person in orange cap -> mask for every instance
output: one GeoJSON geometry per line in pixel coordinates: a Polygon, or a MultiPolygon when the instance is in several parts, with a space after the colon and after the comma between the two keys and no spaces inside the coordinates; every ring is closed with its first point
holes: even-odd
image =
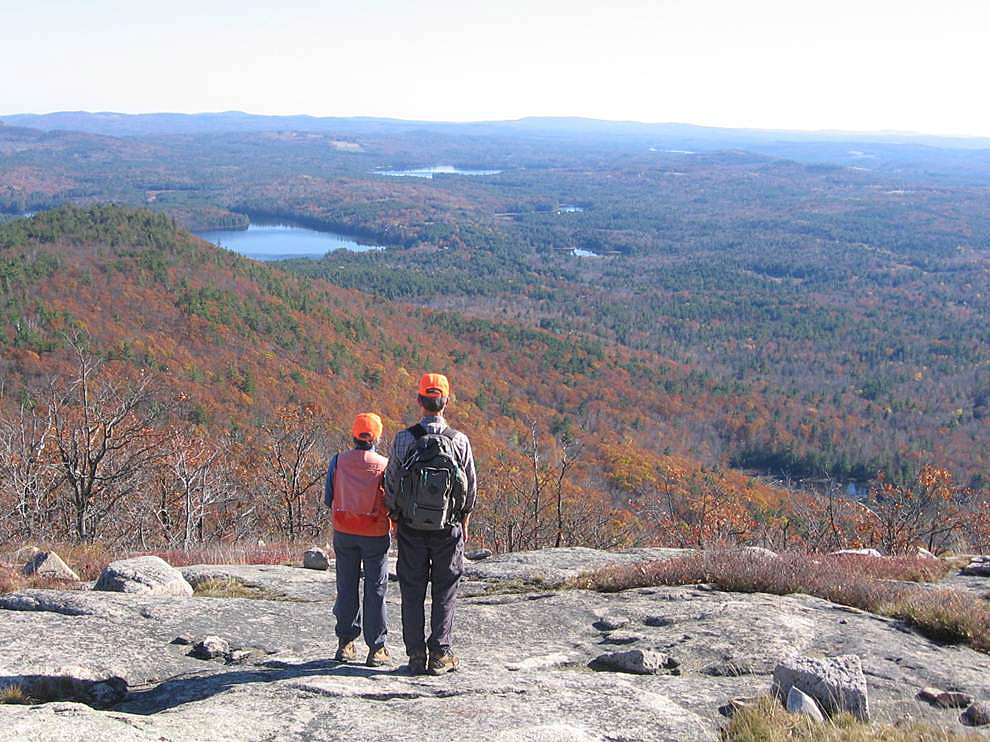
{"type": "Polygon", "coordinates": [[[397,527],[398,551],[397,574],[400,583],[403,635],[411,673],[439,675],[458,668],[458,660],[451,651],[451,634],[457,588],[463,571],[464,544],[467,538],[470,515],[476,503],[476,472],[470,441],[466,435],[449,427],[443,415],[450,399],[450,385],[446,375],[426,372],[421,378],[418,389],[418,401],[424,415],[418,424],[396,434],[385,476],[386,506],[397,527]],[[428,582],[432,584],[431,631],[429,638],[425,638],[425,600],[428,582]]]}
{"type": "Polygon", "coordinates": [[[384,473],[389,460],[376,452],[374,447],[383,433],[382,420],[376,413],[361,413],[355,419],[352,427],[353,449],[335,454],[329,464],[325,486],[325,504],[332,508],[334,533],[333,538],[337,592],[334,610],[338,647],[335,658],[339,663],[357,660],[356,638],[363,633],[368,649],[366,664],[374,668],[390,664],[391,658],[386,647],[387,623],[385,600],[388,576],[386,559],[390,544],[390,522],[384,502],[384,473]],[[359,595],[359,584],[363,568],[364,580],[363,621],[359,595]]]}

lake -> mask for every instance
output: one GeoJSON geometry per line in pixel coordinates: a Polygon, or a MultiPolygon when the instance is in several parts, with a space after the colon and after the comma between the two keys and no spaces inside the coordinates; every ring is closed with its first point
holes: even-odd
{"type": "Polygon", "coordinates": [[[357,252],[385,249],[381,246],[358,243],[354,237],[343,234],[321,231],[284,224],[251,223],[247,230],[214,230],[195,233],[201,238],[250,258],[263,261],[302,257],[317,258],[337,249],[344,249],[357,252]]]}
{"type": "Polygon", "coordinates": [[[378,170],[374,171],[375,174],[398,177],[416,177],[432,179],[434,175],[449,175],[447,174],[472,176],[493,175],[503,172],[499,170],[481,170],[463,169],[448,165],[437,165],[425,168],[401,170],[378,170]]]}

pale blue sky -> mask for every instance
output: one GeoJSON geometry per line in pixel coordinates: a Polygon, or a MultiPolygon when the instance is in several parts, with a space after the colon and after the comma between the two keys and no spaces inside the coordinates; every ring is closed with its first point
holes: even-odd
{"type": "Polygon", "coordinates": [[[826,0],[617,0],[598,2],[545,0],[417,1],[217,0],[0,0],[0,114],[82,109],[130,112],[239,110],[265,114],[359,115],[440,120],[506,119],[532,115],[574,115],[614,119],[773,128],[883,130],[990,136],[990,102],[985,89],[990,63],[990,3],[986,0],[826,0]]]}

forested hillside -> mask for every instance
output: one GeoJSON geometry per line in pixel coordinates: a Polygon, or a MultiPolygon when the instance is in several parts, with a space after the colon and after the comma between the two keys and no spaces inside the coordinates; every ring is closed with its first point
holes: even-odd
{"type": "MultiPolygon", "coordinates": [[[[727,491],[736,507],[776,505],[784,494],[737,473],[705,473],[699,461],[672,453],[694,419],[721,414],[702,381],[677,364],[598,341],[390,303],[317,280],[300,279],[209,245],[177,229],[169,217],[107,205],[88,209],[62,208],[0,227],[0,329],[7,476],[3,492],[8,536],[62,528],[60,535],[162,541],[189,539],[184,520],[190,508],[201,517],[194,538],[231,537],[257,533],[312,534],[326,522],[316,506],[326,454],[344,444],[352,415],[371,408],[383,414],[389,434],[415,420],[414,389],[419,372],[428,368],[447,372],[454,386],[452,422],[470,433],[478,454],[484,505],[478,524],[487,542],[504,549],[557,542],[615,544],[646,538],[651,525],[632,516],[645,503],[631,502],[617,474],[615,454],[643,449],[652,468],[678,465],[683,483],[702,479],[727,491]],[[82,415],[99,420],[121,409],[130,437],[104,462],[87,493],[66,480],[58,444],[79,437],[82,415]],[[45,450],[33,464],[17,453],[24,432],[45,450]],[[92,409],[80,397],[84,370],[92,409]]],[[[98,445],[105,433],[89,431],[88,446],[98,445]]]]}

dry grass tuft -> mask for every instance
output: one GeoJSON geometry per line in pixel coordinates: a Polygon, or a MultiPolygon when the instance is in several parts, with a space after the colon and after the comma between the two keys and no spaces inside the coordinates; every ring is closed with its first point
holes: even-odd
{"type": "Polygon", "coordinates": [[[751,707],[737,711],[721,734],[724,742],[968,742],[978,742],[982,737],[942,729],[928,724],[916,722],[892,725],[859,722],[849,714],[838,715],[825,724],[820,724],[803,715],[790,714],[773,698],[765,696],[751,707]]]}
{"type": "Polygon", "coordinates": [[[25,576],[17,569],[7,566],[0,566],[0,595],[30,589],[76,590],[81,588],[81,584],[75,581],[59,579],[45,575],[39,575],[25,576]]]}
{"type": "Polygon", "coordinates": [[[8,567],[0,566],[0,595],[15,592],[21,588],[23,583],[23,579],[17,571],[8,567]]]}
{"type": "Polygon", "coordinates": [[[197,584],[194,589],[194,595],[198,597],[223,598],[241,598],[265,600],[289,600],[285,594],[259,587],[247,585],[233,578],[211,578],[197,584]]]}
{"type": "Polygon", "coordinates": [[[773,558],[747,552],[730,550],[698,552],[674,559],[607,568],[571,581],[570,586],[609,592],[641,587],[665,585],[670,586],[707,583],[729,592],[758,592],[781,595],[804,593],[836,603],[903,620],[921,633],[937,641],[963,643],[985,652],[990,652],[990,606],[976,595],[965,591],[915,584],[938,581],[950,568],[937,559],[881,559],[852,555],[825,556],[792,553],[773,558]]]}
{"type": "Polygon", "coordinates": [[[0,687],[0,704],[14,704],[29,705],[34,702],[27,696],[19,685],[6,685],[0,687]]]}

